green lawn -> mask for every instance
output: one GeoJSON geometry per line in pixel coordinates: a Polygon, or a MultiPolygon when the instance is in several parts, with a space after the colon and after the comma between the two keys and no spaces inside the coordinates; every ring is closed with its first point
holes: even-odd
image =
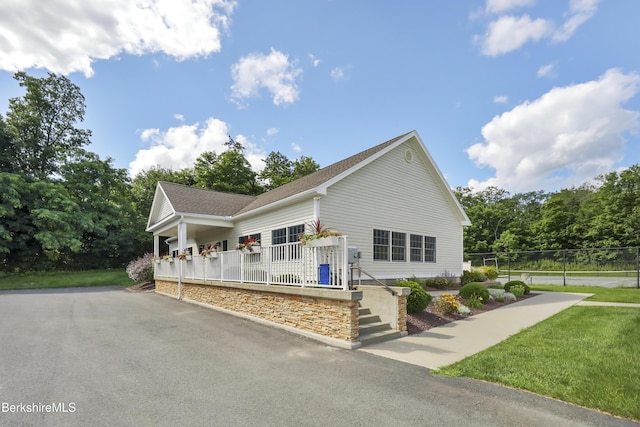
{"type": "Polygon", "coordinates": [[[130,286],[135,283],[128,276],[124,269],[119,270],[97,270],[74,272],[39,272],[27,274],[13,274],[4,276],[0,276],[0,290],[28,289],[74,287],[109,286],[130,286]]]}
{"type": "Polygon", "coordinates": [[[594,295],[586,299],[588,301],[615,302],[636,303],[640,304],[640,289],[636,288],[624,288],[620,287],[616,288],[607,288],[584,286],[574,286],[534,285],[530,287],[534,291],[571,292],[580,293],[593,293],[594,295]]]}
{"type": "MultiPolygon", "coordinates": [[[[526,329],[489,349],[434,372],[443,375],[468,377],[506,385],[628,418],[640,420],[640,357],[640,307],[574,306],[530,328],[526,329]]],[[[596,294],[590,300],[596,301],[640,303],[640,290],[631,288],[602,288],[575,286],[533,286],[532,290],[590,293],[596,294]]]]}
{"type": "Polygon", "coordinates": [[[566,310],[546,321],[527,329],[489,349],[462,361],[440,369],[437,373],[444,375],[469,377],[507,385],[623,417],[640,420],[640,356],[640,308],[576,306],[566,310]]]}

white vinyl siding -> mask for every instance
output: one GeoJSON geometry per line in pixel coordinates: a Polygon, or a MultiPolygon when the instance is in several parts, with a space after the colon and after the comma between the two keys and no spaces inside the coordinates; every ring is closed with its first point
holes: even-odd
{"type": "MultiPolygon", "coordinates": [[[[436,171],[430,167],[417,142],[408,141],[328,188],[327,193],[320,201],[320,217],[323,222],[348,236],[349,245],[361,252],[360,264],[363,269],[380,279],[407,277],[427,277],[446,273],[458,275],[462,273],[463,237],[462,219],[447,190],[435,182],[439,179],[436,171]],[[384,250],[374,240],[373,229],[406,233],[409,239],[406,262],[379,262],[385,258],[384,250]],[[411,250],[410,235],[434,237],[438,243],[437,259],[430,262],[424,258],[425,254],[421,248],[422,260],[411,262],[416,252],[411,250]],[[414,153],[412,162],[405,161],[405,152],[410,147],[414,153]]],[[[386,258],[391,261],[391,252],[386,258]]]]}
{"type": "Polygon", "coordinates": [[[238,237],[256,233],[261,233],[261,244],[265,246],[273,245],[272,238],[272,231],[299,225],[309,222],[313,220],[313,201],[311,198],[291,205],[284,206],[280,208],[258,215],[240,219],[235,221],[235,229],[227,231],[227,235],[222,237],[227,238],[231,241],[237,241],[238,237]]]}

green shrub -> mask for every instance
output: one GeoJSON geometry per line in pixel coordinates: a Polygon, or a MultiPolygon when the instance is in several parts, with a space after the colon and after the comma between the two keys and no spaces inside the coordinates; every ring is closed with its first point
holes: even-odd
{"type": "Polygon", "coordinates": [[[498,276],[498,272],[495,267],[491,266],[481,266],[473,268],[473,271],[476,271],[480,273],[485,276],[488,280],[495,280],[498,276]]]}
{"type": "Polygon", "coordinates": [[[465,305],[470,308],[473,308],[482,309],[484,305],[482,300],[480,298],[476,297],[472,297],[468,299],[467,298],[465,305]]]}
{"type": "Polygon", "coordinates": [[[501,303],[505,302],[505,297],[501,296],[502,297],[496,297],[495,296],[494,301],[501,303]]]}
{"type": "Polygon", "coordinates": [[[452,294],[448,293],[444,293],[439,296],[434,303],[435,310],[439,313],[444,315],[456,313],[458,312],[461,305],[459,296],[452,294]]]}
{"type": "Polygon", "coordinates": [[[431,278],[423,279],[423,286],[431,288],[440,289],[444,289],[450,286],[451,284],[451,280],[445,277],[435,277],[431,278]]]}
{"type": "Polygon", "coordinates": [[[425,291],[421,285],[413,281],[405,281],[396,282],[395,286],[403,287],[407,287],[411,288],[411,294],[407,298],[407,313],[418,313],[424,311],[430,302],[431,302],[432,296],[425,291]]]}
{"type": "Polygon", "coordinates": [[[505,291],[513,293],[510,289],[512,286],[516,286],[516,285],[525,287],[524,288],[524,294],[529,294],[530,292],[530,288],[525,282],[518,280],[512,280],[514,281],[507,282],[504,286],[505,291]]]}
{"type": "Polygon", "coordinates": [[[480,284],[476,283],[470,283],[465,285],[460,289],[459,294],[462,298],[468,299],[475,298],[481,301],[487,301],[490,295],[488,289],[484,286],[480,284]]]}
{"type": "Polygon", "coordinates": [[[462,275],[461,278],[461,284],[464,285],[473,282],[482,282],[486,281],[486,276],[484,276],[481,272],[477,271],[469,271],[465,270],[462,275]]]}
{"type": "Polygon", "coordinates": [[[510,287],[510,292],[517,297],[520,297],[524,295],[525,291],[525,290],[524,286],[520,285],[514,285],[510,287]]]}

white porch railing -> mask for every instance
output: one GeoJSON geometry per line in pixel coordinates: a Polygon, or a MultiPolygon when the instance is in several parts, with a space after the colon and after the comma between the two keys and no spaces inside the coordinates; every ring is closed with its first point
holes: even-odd
{"type": "Polygon", "coordinates": [[[310,287],[335,288],[349,290],[349,271],[347,241],[346,236],[340,236],[337,246],[314,247],[302,246],[297,243],[258,247],[257,251],[246,253],[239,250],[215,253],[213,257],[194,256],[188,260],[172,259],[159,261],[154,264],[154,273],[156,277],[166,277],[184,279],[194,279],[214,281],[244,282],[310,287]]]}

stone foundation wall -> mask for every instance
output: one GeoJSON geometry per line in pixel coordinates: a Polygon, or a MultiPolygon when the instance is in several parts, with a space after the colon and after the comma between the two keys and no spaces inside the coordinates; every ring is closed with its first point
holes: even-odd
{"type": "Polygon", "coordinates": [[[397,300],[398,314],[397,312],[398,320],[398,330],[403,332],[407,331],[407,295],[399,295],[397,300]]]}
{"type": "Polygon", "coordinates": [[[178,283],[174,281],[155,280],[155,292],[171,295],[177,297],[178,295],[178,283]]]}
{"type": "MultiPolygon", "coordinates": [[[[288,287],[284,286],[221,282],[194,283],[183,280],[181,286],[181,299],[209,305],[245,315],[255,317],[278,324],[349,343],[357,342],[359,333],[359,320],[358,316],[359,300],[363,297],[361,292],[288,287]]],[[[156,292],[178,297],[178,283],[170,280],[156,279],[156,292]]]]}

